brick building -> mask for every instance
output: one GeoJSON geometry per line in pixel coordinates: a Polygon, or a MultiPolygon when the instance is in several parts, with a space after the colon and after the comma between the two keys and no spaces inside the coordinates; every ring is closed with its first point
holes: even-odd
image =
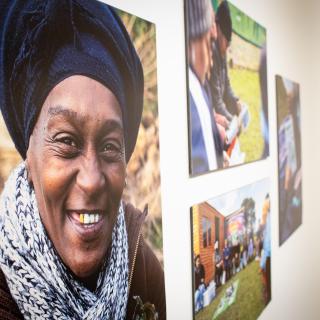
{"type": "Polygon", "coordinates": [[[204,266],[205,270],[205,283],[207,284],[214,279],[215,269],[214,258],[214,248],[216,241],[218,241],[219,249],[220,253],[222,254],[224,243],[224,235],[225,231],[224,228],[225,221],[225,217],[221,214],[209,204],[206,202],[199,204],[192,207],[193,242],[193,250],[194,256],[200,255],[201,262],[204,266]]]}

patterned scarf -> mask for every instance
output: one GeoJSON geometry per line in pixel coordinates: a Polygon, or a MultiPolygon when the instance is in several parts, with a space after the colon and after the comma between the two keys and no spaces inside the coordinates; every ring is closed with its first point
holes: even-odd
{"type": "Polygon", "coordinates": [[[128,244],[123,205],[120,205],[118,217],[112,233],[112,241],[110,253],[99,275],[96,290],[92,292],[86,288],[72,276],[57,254],[52,243],[48,237],[40,218],[34,191],[28,182],[25,164],[21,163],[15,170],[8,179],[0,199],[0,267],[5,275],[10,291],[21,312],[26,319],[125,319],[128,294],[128,244]]]}

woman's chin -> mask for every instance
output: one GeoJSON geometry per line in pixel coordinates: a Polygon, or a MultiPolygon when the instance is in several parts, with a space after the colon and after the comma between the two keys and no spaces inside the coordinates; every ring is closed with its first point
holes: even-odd
{"type": "MultiPolygon", "coordinates": [[[[99,272],[107,254],[108,242],[110,237],[107,233],[107,228],[104,228],[102,232],[99,232],[99,236],[89,240],[87,238],[83,239],[81,234],[80,234],[73,228],[65,229],[64,237],[63,241],[59,241],[56,246],[57,251],[65,264],[73,273],[76,277],[81,279],[91,277],[99,272]]],[[[53,240],[54,245],[56,244],[53,240]]]]}
{"type": "Polygon", "coordinates": [[[103,262],[103,258],[101,257],[90,257],[90,255],[86,256],[80,255],[81,256],[75,255],[74,255],[71,260],[65,261],[66,264],[76,277],[80,279],[85,280],[89,278],[95,277],[99,272],[103,262]]]}

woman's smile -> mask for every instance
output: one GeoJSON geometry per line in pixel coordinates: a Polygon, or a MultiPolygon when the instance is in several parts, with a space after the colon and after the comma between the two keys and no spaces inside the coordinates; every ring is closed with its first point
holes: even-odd
{"type": "Polygon", "coordinates": [[[88,242],[93,241],[101,236],[102,230],[104,226],[107,222],[106,215],[106,211],[97,209],[93,210],[86,209],[80,210],[73,209],[71,210],[67,210],[67,215],[71,223],[71,227],[77,232],[80,238],[84,241],[88,242]]]}

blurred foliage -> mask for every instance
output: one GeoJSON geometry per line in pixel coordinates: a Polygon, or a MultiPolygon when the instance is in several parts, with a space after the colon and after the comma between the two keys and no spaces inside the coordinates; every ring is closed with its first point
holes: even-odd
{"type": "Polygon", "coordinates": [[[154,251],[161,262],[163,261],[162,248],[162,227],[161,206],[160,181],[159,131],[158,116],[157,93],[157,72],[156,49],[156,36],[155,25],[147,21],[130,14],[117,10],[133,42],[143,67],[144,77],[144,105],[141,124],[135,150],[127,167],[127,186],[124,192],[123,198],[141,210],[148,206],[148,217],[143,229],[144,238],[154,251]]]}
{"type": "Polygon", "coordinates": [[[143,302],[140,296],[134,296],[133,299],[136,300],[136,301],[135,313],[132,319],[137,320],[159,320],[157,311],[156,313],[155,305],[148,302],[144,303],[143,302]]]}
{"type": "Polygon", "coordinates": [[[255,202],[253,198],[246,198],[242,201],[241,205],[244,209],[245,221],[246,229],[247,234],[249,235],[254,233],[254,226],[256,221],[255,202]]]}
{"type": "Polygon", "coordinates": [[[157,100],[157,77],[156,54],[156,38],[155,25],[147,21],[119,10],[117,12],[121,18],[134,44],[143,66],[145,86],[144,87],[144,112],[151,111],[156,117],[158,113],[157,100]]]}

